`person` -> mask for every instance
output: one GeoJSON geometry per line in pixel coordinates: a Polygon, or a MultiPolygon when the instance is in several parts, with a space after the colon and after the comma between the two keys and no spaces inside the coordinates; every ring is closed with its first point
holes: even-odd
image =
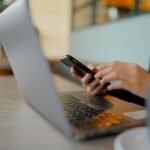
{"type": "Polygon", "coordinates": [[[146,96],[146,89],[150,80],[150,74],[140,66],[137,64],[125,62],[113,61],[115,62],[105,63],[98,66],[97,67],[91,64],[88,65],[88,66],[91,70],[95,72],[95,80],[89,83],[91,76],[90,74],[87,74],[83,77],[79,75],[76,69],[77,68],[71,67],[71,73],[73,77],[81,81],[83,88],[85,88],[87,92],[88,92],[92,95],[96,95],[104,93],[107,91],[109,91],[121,89],[126,90],[140,97],[145,98],[146,96]],[[106,87],[105,85],[108,83],[111,83],[106,87]]]}

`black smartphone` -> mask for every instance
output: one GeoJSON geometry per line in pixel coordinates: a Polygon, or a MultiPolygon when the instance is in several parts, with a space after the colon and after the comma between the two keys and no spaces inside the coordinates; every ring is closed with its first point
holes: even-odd
{"type": "Polygon", "coordinates": [[[91,74],[92,77],[91,78],[90,82],[96,79],[94,77],[95,73],[79,61],[72,56],[70,55],[66,55],[64,56],[60,59],[62,63],[69,67],[70,69],[72,66],[75,67],[76,70],[79,75],[83,77],[84,76],[86,76],[84,75],[88,73],[91,74]]]}

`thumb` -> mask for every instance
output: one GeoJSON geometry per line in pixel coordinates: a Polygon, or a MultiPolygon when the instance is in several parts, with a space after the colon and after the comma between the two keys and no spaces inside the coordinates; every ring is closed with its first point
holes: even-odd
{"type": "Polygon", "coordinates": [[[88,67],[89,69],[96,73],[97,72],[97,68],[92,64],[89,64],[88,67]]]}

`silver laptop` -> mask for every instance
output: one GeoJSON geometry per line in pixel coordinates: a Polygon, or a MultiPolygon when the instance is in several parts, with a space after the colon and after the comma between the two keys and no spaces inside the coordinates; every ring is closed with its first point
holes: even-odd
{"type": "Polygon", "coordinates": [[[85,92],[78,92],[62,93],[61,96],[57,94],[53,81],[52,74],[49,66],[47,62],[43,56],[41,48],[37,34],[31,20],[28,1],[26,0],[18,0],[5,10],[5,11],[0,14],[0,40],[5,49],[10,63],[14,73],[19,86],[24,96],[26,101],[37,111],[41,114],[68,137],[72,137],[79,140],[89,139],[102,136],[104,135],[118,133],[128,128],[145,124],[145,117],[140,117],[138,118],[137,114],[145,109],[144,107],[123,101],[116,98],[112,98],[101,96],[90,96],[85,92]]]}

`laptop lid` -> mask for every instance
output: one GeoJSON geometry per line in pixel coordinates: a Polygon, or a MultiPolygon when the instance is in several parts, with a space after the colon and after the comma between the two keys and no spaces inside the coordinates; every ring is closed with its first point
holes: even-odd
{"type": "Polygon", "coordinates": [[[55,125],[58,128],[62,131],[68,136],[72,136],[72,131],[70,126],[65,116],[65,114],[60,102],[59,98],[56,92],[55,87],[53,83],[51,72],[48,64],[44,58],[41,49],[37,35],[32,23],[29,11],[28,2],[27,0],[18,0],[15,2],[3,12],[0,15],[0,40],[6,51],[7,56],[12,68],[19,86],[27,102],[35,108],[39,112],[55,125]]]}

